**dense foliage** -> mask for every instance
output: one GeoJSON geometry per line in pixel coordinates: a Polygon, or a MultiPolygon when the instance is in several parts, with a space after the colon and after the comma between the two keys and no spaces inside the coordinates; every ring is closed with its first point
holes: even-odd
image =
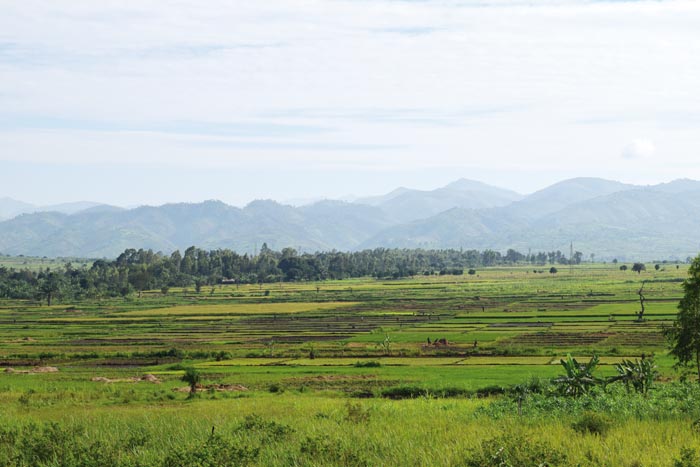
{"type": "Polygon", "coordinates": [[[679,312],[673,325],[666,333],[672,345],[671,353],[676,359],[680,367],[694,366],[700,383],[700,256],[697,256],[692,262],[688,272],[688,277],[683,284],[684,295],[678,306],[679,312]]]}
{"type": "MultiPolygon", "coordinates": [[[[170,287],[194,287],[198,293],[202,286],[222,283],[266,283],[284,281],[339,279],[359,277],[396,278],[420,275],[445,274],[462,274],[465,268],[470,268],[469,274],[477,273],[473,268],[525,262],[536,265],[569,263],[567,259],[560,251],[527,255],[511,250],[504,254],[496,251],[458,250],[386,249],[382,248],[353,252],[323,252],[299,254],[293,248],[285,248],[280,252],[272,251],[265,244],[257,255],[239,254],[229,249],[207,250],[191,247],[181,254],[178,250],[169,255],[141,249],[128,249],[114,260],[97,260],[89,267],[75,268],[69,263],[59,270],[44,270],[37,272],[0,267],[0,298],[29,299],[42,299],[50,303],[56,297],[67,299],[90,297],[125,295],[142,290],[162,290],[165,294],[170,287]]],[[[580,262],[581,254],[577,252],[573,261],[580,262]]]]}

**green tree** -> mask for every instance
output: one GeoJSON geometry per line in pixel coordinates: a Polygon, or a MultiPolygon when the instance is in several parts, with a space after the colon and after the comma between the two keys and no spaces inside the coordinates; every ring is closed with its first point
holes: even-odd
{"type": "Polygon", "coordinates": [[[196,395],[197,387],[201,381],[201,376],[199,372],[194,368],[191,367],[186,369],[184,374],[182,377],[182,381],[188,383],[190,387],[190,393],[188,397],[191,398],[196,395]]]}
{"type": "Polygon", "coordinates": [[[51,306],[52,298],[60,293],[63,282],[63,277],[59,273],[53,272],[48,272],[45,276],[40,282],[39,289],[42,295],[46,300],[48,306],[51,306]]]}
{"type": "Polygon", "coordinates": [[[642,263],[641,263],[638,262],[633,264],[632,269],[633,272],[638,272],[636,273],[641,274],[641,272],[646,270],[646,266],[642,263]]]}
{"type": "Polygon", "coordinates": [[[671,354],[676,358],[678,367],[686,367],[694,364],[698,376],[698,380],[700,384],[700,254],[692,262],[688,270],[688,276],[682,285],[684,295],[678,306],[678,313],[673,324],[665,333],[671,345],[671,354]]]}

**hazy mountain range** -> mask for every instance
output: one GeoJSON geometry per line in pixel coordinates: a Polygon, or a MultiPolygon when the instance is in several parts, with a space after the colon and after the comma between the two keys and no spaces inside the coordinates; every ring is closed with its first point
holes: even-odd
{"type": "Polygon", "coordinates": [[[275,250],[289,246],[306,251],[329,250],[350,250],[379,247],[494,249],[514,248],[523,252],[560,250],[568,254],[570,242],[587,256],[593,253],[599,259],[643,260],[681,258],[697,254],[700,242],[700,181],[680,180],[653,186],[638,186],[594,178],[578,178],[563,181],[527,196],[479,182],[462,179],[440,188],[428,191],[399,188],[385,195],[358,199],[352,202],[326,200],[297,208],[272,201],[255,201],[240,209],[215,200],[192,204],[184,203],[128,209],[88,202],[39,207],[6,198],[0,198],[0,217],[13,217],[0,222],[0,252],[8,254],[97,257],[114,257],[127,248],[149,248],[166,252],[194,245],[205,248],[231,248],[241,252],[252,252],[264,243],[275,250]]]}
{"type": "Polygon", "coordinates": [[[7,197],[2,197],[0,200],[0,221],[10,219],[18,215],[22,214],[40,212],[57,212],[67,214],[72,214],[101,205],[98,203],[85,201],[42,206],[38,206],[33,204],[20,201],[7,197]]]}

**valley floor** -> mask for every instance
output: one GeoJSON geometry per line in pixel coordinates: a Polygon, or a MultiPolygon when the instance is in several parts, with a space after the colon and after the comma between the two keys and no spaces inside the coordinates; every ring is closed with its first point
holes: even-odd
{"type": "Polygon", "coordinates": [[[94,299],[48,306],[21,301],[0,303],[0,393],[0,465],[36,466],[319,465],[445,466],[504,465],[675,466],[682,455],[689,461],[700,446],[696,420],[700,419],[700,391],[693,385],[680,383],[661,331],[674,320],[686,266],[668,265],[639,274],[598,263],[550,274],[547,268],[491,268],[472,276],[433,276],[391,281],[367,279],[254,286],[219,286],[196,293],[184,289],[145,293],[140,297],[94,299]],[[615,374],[614,364],[624,359],[655,358],[661,377],[648,396],[629,394],[618,384],[577,399],[557,395],[548,381],[564,372],[559,362],[569,354],[585,362],[595,353],[600,356],[599,376],[615,374]],[[200,376],[194,398],[182,378],[188,368],[200,376]],[[640,282],[645,284],[646,310],[643,321],[638,321],[640,282]]]}

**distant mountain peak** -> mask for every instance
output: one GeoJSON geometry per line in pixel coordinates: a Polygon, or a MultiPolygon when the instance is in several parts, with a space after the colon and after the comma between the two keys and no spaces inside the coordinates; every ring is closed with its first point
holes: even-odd
{"type": "Polygon", "coordinates": [[[651,186],[649,188],[659,191],[670,193],[678,193],[690,191],[696,191],[700,190],[700,181],[693,180],[688,178],[683,178],[679,179],[673,180],[672,181],[651,186]]]}
{"type": "Polygon", "coordinates": [[[274,207],[286,206],[277,201],[270,199],[257,199],[248,203],[245,207],[246,208],[274,207]]]}
{"type": "Polygon", "coordinates": [[[449,189],[464,190],[468,190],[490,188],[496,188],[492,186],[480,181],[464,178],[460,178],[456,180],[447,184],[442,188],[449,189]]]}
{"type": "MultiPolygon", "coordinates": [[[[75,213],[41,212],[30,204],[32,211],[0,222],[0,249],[3,253],[57,256],[114,257],[127,248],[150,248],[166,252],[195,245],[205,248],[231,248],[240,252],[251,252],[264,243],[277,250],[290,246],[308,251],[387,247],[467,248],[505,250],[509,248],[547,251],[566,250],[572,240],[579,251],[596,254],[597,259],[628,257],[633,260],[680,258],[696,254],[700,221],[695,214],[700,211],[700,181],[682,179],[653,186],[638,186],[592,177],[579,177],[562,181],[525,197],[481,182],[462,178],[435,190],[415,190],[402,187],[368,202],[347,202],[327,199],[304,207],[294,207],[268,199],[255,200],[242,209],[215,199],[196,203],[177,203],[126,209],[101,204],[75,213]]],[[[75,210],[92,202],[54,205],[75,210]]]]}

